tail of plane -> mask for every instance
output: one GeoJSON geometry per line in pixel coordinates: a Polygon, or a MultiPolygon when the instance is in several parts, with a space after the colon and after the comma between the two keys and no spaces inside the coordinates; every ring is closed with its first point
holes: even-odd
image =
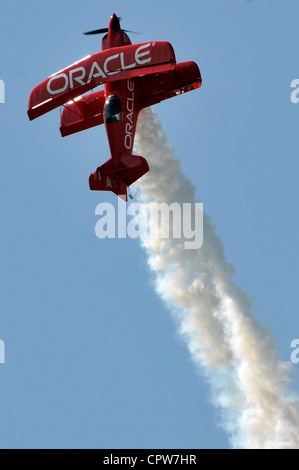
{"type": "Polygon", "coordinates": [[[91,190],[106,191],[112,191],[117,195],[127,201],[127,187],[128,187],[142,176],[149,171],[149,167],[145,158],[141,156],[124,154],[119,160],[110,159],[96,170],[96,171],[89,176],[89,185],[91,190]]]}

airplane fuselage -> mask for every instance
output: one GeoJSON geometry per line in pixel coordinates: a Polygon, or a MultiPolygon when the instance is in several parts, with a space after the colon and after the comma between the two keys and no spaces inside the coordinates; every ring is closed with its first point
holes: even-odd
{"type": "Polygon", "coordinates": [[[138,80],[133,78],[117,82],[108,83],[105,87],[105,92],[106,102],[104,109],[104,117],[106,130],[108,138],[112,158],[120,158],[121,154],[131,154],[133,150],[134,138],[139,110],[138,103],[138,80]],[[105,106],[107,107],[107,99],[109,104],[109,99],[119,100],[120,108],[118,121],[109,122],[109,116],[105,118],[105,106]]]}
{"type": "MultiPolygon", "coordinates": [[[[139,112],[138,93],[138,79],[132,78],[130,79],[105,83],[104,87],[106,102],[109,97],[118,97],[120,101],[120,120],[115,122],[109,123],[105,122],[105,125],[111,153],[112,160],[119,160],[122,154],[132,154],[137,121],[139,112]]],[[[108,34],[103,37],[102,44],[102,50],[111,49],[132,44],[126,33],[120,30],[119,22],[116,15],[112,15],[109,23],[108,34]]],[[[134,60],[132,63],[125,63],[124,58],[120,58],[116,54],[113,60],[119,60],[121,67],[127,69],[134,68],[137,64],[141,65],[151,62],[150,48],[152,43],[148,43],[138,48],[135,53],[134,60]]]]}

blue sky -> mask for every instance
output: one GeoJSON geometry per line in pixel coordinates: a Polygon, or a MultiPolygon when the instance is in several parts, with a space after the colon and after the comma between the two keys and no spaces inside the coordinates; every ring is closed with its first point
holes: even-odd
{"type": "MultiPolygon", "coordinates": [[[[26,113],[30,90],[46,77],[90,53],[100,50],[101,38],[82,36],[83,31],[106,26],[113,11],[122,18],[122,27],[142,32],[142,36],[131,35],[132,41],[167,40],[173,45],[178,61],[195,60],[201,69],[203,81],[201,89],[155,106],[176,157],[181,160],[183,171],[195,185],[197,197],[213,220],[224,245],[227,258],[235,267],[235,282],[254,298],[253,309],[256,319],[273,333],[282,361],[290,361],[292,339],[299,337],[298,318],[299,291],[297,285],[299,271],[298,252],[298,105],[291,102],[291,80],[298,78],[298,6],[289,1],[209,0],[178,2],[130,2],[90,0],[84,3],[65,0],[59,2],[2,0],[0,20],[1,33],[1,57],[0,78],[5,82],[5,103],[0,103],[1,137],[1,299],[0,338],[5,342],[5,364],[0,364],[0,448],[230,448],[228,436],[221,427],[218,412],[209,402],[209,389],[203,378],[197,374],[169,312],[154,292],[152,278],[138,240],[98,239],[95,235],[95,207],[101,202],[117,203],[115,195],[89,192],[88,175],[110,156],[104,127],[100,127],[63,139],[59,132],[59,109],[30,123],[26,113]]],[[[294,390],[299,386],[299,365],[294,365],[294,390]]]]}

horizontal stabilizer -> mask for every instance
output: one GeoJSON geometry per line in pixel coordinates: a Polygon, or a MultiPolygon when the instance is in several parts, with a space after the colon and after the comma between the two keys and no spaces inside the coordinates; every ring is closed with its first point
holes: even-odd
{"type": "Polygon", "coordinates": [[[137,155],[122,155],[119,161],[111,159],[98,168],[95,172],[90,175],[89,182],[90,188],[91,190],[106,191],[112,191],[125,200],[127,200],[127,187],[129,186],[150,170],[145,158],[137,155]]]}

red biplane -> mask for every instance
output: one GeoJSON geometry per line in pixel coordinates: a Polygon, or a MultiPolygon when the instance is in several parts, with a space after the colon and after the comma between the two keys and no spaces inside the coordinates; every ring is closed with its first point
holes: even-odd
{"type": "Polygon", "coordinates": [[[126,31],[120,28],[119,18],[113,13],[108,28],[92,31],[84,34],[106,33],[102,41],[102,51],[84,58],[51,76],[35,87],[31,93],[28,106],[28,114],[30,121],[59,106],[65,106],[61,115],[60,129],[62,137],[105,123],[112,157],[89,176],[90,190],[109,190],[127,200],[127,188],[149,170],[148,162],[142,156],[132,155],[134,138],[139,110],[164,100],[201,87],[201,76],[198,66],[193,62],[176,63],[174,51],[170,43],[166,42],[156,41],[132,45],[126,31]],[[85,93],[104,83],[104,89],[82,96],[85,93]]]}

